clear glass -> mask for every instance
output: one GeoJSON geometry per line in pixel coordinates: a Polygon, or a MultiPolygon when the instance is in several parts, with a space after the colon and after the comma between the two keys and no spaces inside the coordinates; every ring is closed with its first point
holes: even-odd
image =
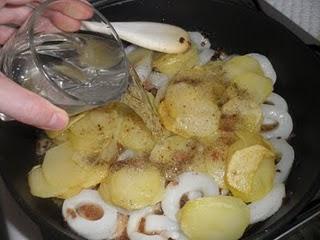
{"type": "Polygon", "coordinates": [[[2,50],[2,56],[0,64],[1,71],[17,83],[47,99],[54,104],[64,109],[71,115],[102,105],[110,101],[119,99],[126,90],[129,84],[128,64],[121,41],[110,23],[97,10],[93,9],[94,14],[91,18],[81,22],[81,28],[76,32],[64,32],[53,24],[48,16],[48,12],[58,8],[61,4],[65,4],[69,0],[49,0],[38,6],[30,17],[17,32],[5,45],[2,50]],[[101,28],[87,28],[88,24],[99,24],[101,28]],[[101,26],[105,27],[102,32],[101,26]]]}

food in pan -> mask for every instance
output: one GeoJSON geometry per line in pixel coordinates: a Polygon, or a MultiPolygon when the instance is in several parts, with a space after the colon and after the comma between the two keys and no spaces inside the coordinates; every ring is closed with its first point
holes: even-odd
{"type": "Polygon", "coordinates": [[[268,58],[256,53],[229,56],[223,55],[212,49],[209,40],[197,32],[190,32],[190,48],[182,54],[167,54],[155,52],[131,45],[126,48],[128,58],[141,80],[144,92],[136,85],[131,86],[122,100],[84,113],[72,118],[68,127],[63,131],[47,133],[52,145],[44,154],[43,162],[32,169],[28,176],[31,193],[37,197],[63,199],[62,216],[73,231],[88,239],[131,239],[135,240],[150,239],[233,240],[241,238],[248,226],[266,219],[278,211],[285,196],[285,182],[294,160],[294,151],[287,141],[292,131],[292,120],[285,100],[273,91],[277,76],[268,58]],[[148,109],[145,103],[152,103],[148,109]]]}

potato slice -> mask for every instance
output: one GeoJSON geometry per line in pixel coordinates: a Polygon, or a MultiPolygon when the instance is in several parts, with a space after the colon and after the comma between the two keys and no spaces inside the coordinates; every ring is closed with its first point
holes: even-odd
{"type": "Polygon", "coordinates": [[[195,46],[192,46],[190,49],[183,53],[177,54],[159,54],[157,58],[153,61],[153,67],[155,70],[165,74],[170,77],[174,76],[178,72],[183,69],[188,69],[194,66],[198,63],[198,52],[195,46]]]}
{"type": "Polygon", "coordinates": [[[156,167],[151,166],[147,166],[140,168],[127,165],[120,169],[110,174],[106,183],[109,188],[110,197],[113,204],[126,209],[130,210],[139,209],[157,203],[161,198],[164,192],[165,182],[164,178],[156,167]]]}
{"type": "Polygon", "coordinates": [[[48,150],[45,156],[42,166],[44,176],[47,180],[49,184],[65,189],[79,185],[85,182],[87,176],[87,172],[81,167],[72,160],[73,155],[74,151],[70,143],[67,142],[62,144],[48,150]]]}
{"type": "Polygon", "coordinates": [[[189,201],[185,205],[179,212],[178,217],[182,231],[183,231],[190,240],[210,240],[214,239],[225,240],[235,240],[240,239],[249,223],[250,215],[248,207],[241,200],[234,197],[226,196],[219,196],[215,197],[207,197],[189,201]]]}
{"type": "MultiPolygon", "coordinates": [[[[248,202],[256,201],[261,199],[272,189],[275,173],[275,154],[264,146],[258,144],[243,148],[240,143],[237,150],[233,149],[233,153],[228,161],[226,174],[225,179],[228,187],[231,191],[233,195],[242,199],[243,201],[248,202]]],[[[239,142],[234,143],[237,145],[239,142]]],[[[234,145],[231,147],[235,148],[234,145]]]]}
{"type": "Polygon", "coordinates": [[[273,89],[273,85],[272,80],[266,77],[251,72],[247,72],[247,73],[242,74],[234,78],[233,81],[240,89],[246,90],[253,99],[259,104],[263,103],[270,94],[272,93],[273,89]]]}
{"type": "Polygon", "coordinates": [[[141,118],[133,111],[129,108],[126,109],[119,113],[122,123],[120,133],[119,131],[119,136],[118,140],[120,144],[129,149],[139,152],[150,152],[155,144],[151,133],[149,129],[145,125],[141,118]]]}
{"type": "Polygon", "coordinates": [[[65,192],[54,197],[62,199],[67,199],[72,197],[80,193],[83,188],[84,187],[79,186],[75,186],[70,188],[65,192]]]}
{"type": "Polygon", "coordinates": [[[256,132],[256,133],[260,132],[261,126],[263,120],[263,116],[262,111],[259,105],[255,102],[251,100],[247,99],[243,99],[236,97],[231,99],[223,105],[222,110],[223,117],[222,118],[220,124],[226,128],[230,128],[233,130],[247,130],[251,132],[256,132]],[[234,122],[229,122],[234,120],[234,122]]]}
{"type": "Polygon", "coordinates": [[[67,191],[67,187],[61,187],[49,184],[45,177],[44,176],[43,171],[40,165],[36,165],[38,166],[33,167],[31,171],[28,174],[28,182],[30,189],[31,194],[38,197],[45,198],[55,197],[56,196],[63,193],[63,192],[67,191]]]}
{"type": "Polygon", "coordinates": [[[225,172],[226,168],[225,153],[227,147],[221,146],[216,142],[211,142],[209,146],[207,146],[203,149],[199,148],[199,150],[195,155],[195,157],[192,163],[189,167],[191,171],[201,172],[210,175],[215,181],[219,186],[220,188],[227,189],[224,179],[225,172]]]}
{"type": "Polygon", "coordinates": [[[197,84],[192,82],[176,82],[168,87],[165,98],[160,104],[159,109],[160,118],[165,127],[176,134],[187,138],[190,137],[206,137],[215,134],[219,127],[220,111],[217,105],[214,101],[214,97],[210,98],[204,96],[202,89],[197,87],[197,84]]]}
{"type": "Polygon", "coordinates": [[[166,138],[155,145],[155,146],[152,151],[149,158],[152,162],[166,164],[173,164],[177,162],[183,161],[187,161],[191,159],[192,159],[195,154],[196,146],[196,144],[194,140],[181,137],[181,136],[174,135],[167,138],[166,138]]]}
{"type": "Polygon", "coordinates": [[[224,64],[223,68],[225,72],[226,76],[229,80],[232,80],[241,75],[245,73],[250,72],[255,73],[261,76],[265,76],[260,66],[259,62],[252,57],[248,56],[236,56],[234,57],[233,57],[224,64]]]}
{"type": "Polygon", "coordinates": [[[70,135],[69,137],[73,147],[75,148],[75,150],[93,153],[94,152],[100,152],[105,140],[113,137],[113,133],[117,128],[116,115],[112,112],[108,112],[103,108],[99,108],[91,111],[85,116],[70,127],[70,135]]]}

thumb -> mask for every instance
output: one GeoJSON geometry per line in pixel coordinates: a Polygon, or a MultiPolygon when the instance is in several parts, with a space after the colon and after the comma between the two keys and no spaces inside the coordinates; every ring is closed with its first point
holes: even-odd
{"type": "Polygon", "coordinates": [[[6,115],[11,117],[18,121],[40,128],[50,130],[58,130],[62,129],[67,126],[68,121],[68,117],[67,113],[63,110],[55,106],[45,99],[34,93],[23,88],[14,82],[9,79],[4,75],[0,71],[0,111],[6,115]]]}

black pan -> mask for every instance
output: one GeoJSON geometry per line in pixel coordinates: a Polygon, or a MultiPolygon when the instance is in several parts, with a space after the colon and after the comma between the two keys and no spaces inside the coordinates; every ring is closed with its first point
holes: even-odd
{"type": "MultiPolygon", "coordinates": [[[[240,53],[258,52],[267,56],[273,64],[278,75],[275,91],[280,94],[287,100],[294,123],[294,136],[291,141],[296,153],[296,158],[292,171],[286,184],[287,197],[282,209],[269,219],[248,229],[243,239],[272,239],[283,231],[287,225],[306,205],[311,199],[319,188],[320,182],[319,142],[317,136],[320,132],[320,97],[320,62],[313,52],[291,33],[282,26],[264,15],[251,10],[219,1],[201,0],[196,1],[174,0],[136,0],[102,9],[102,13],[111,21],[133,21],[137,20],[156,21],[161,21],[178,25],[189,30],[200,30],[209,36],[214,47],[221,47],[229,53],[240,53]]],[[[53,239],[81,239],[70,231],[63,222],[59,207],[51,201],[32,197],[29,192],[26,176],[31,167],[36,164],[35,145],[39,130],[16,123],[1,123],[0,128],[0,167],[2,175],[9,189],[18,202],[34,221],[38,223],[44,232],[50,231],[53,239]]]]}

